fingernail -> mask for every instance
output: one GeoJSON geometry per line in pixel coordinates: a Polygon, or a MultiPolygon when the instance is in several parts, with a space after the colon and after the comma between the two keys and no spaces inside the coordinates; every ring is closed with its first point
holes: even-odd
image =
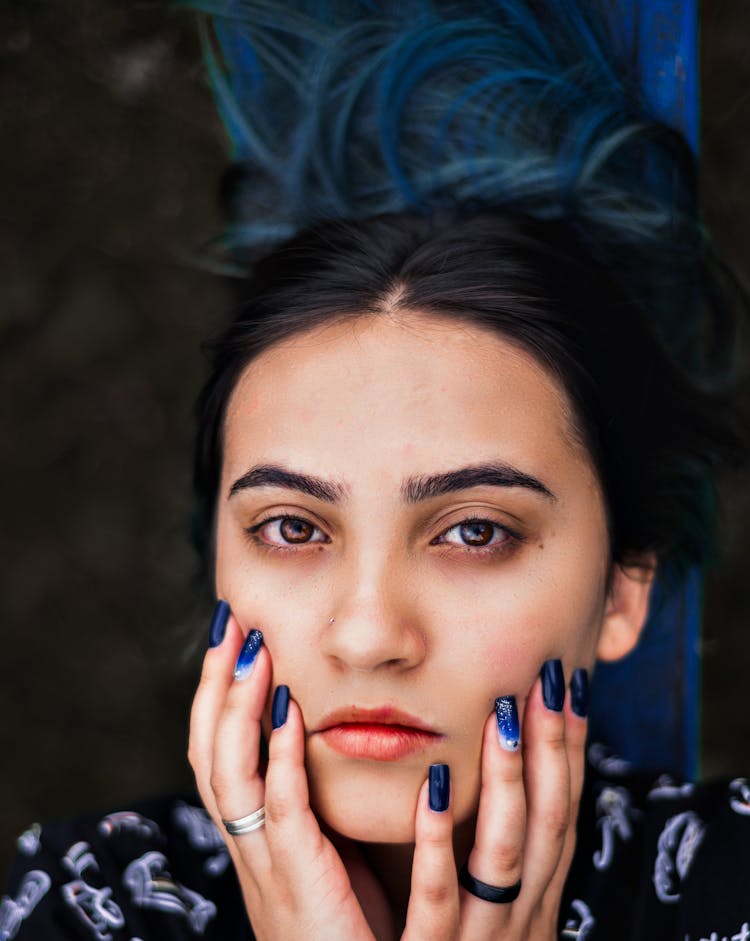
{"type": "Polygon", "coordinates": [[[230,612],[230,606],[225,600],[219,600],[215,607],[212,618],[209,631],[209,648],[214,648],[220,645],[224,637],[227,623],[230,612]]]}
{"type": "Polygon", "coordinates": [[[443,812],[448,809],[450,798],[450,773],[448,764],[432,764],[429,769],[429,806],[432,811],[437,812],[443,812]]]}
{"type": "Polygon", "coordinates": [[[246,678],[251,672],[255,662],[258,653],[263,643],[263,636],[260,630],[254,629],[247,634],[237,660],[234,672],[234,680],[240,680],[246,678]]]}
{"type": "Polygon", "coordinates": [[[589,682],[587,670],[583,668],[578,668],[573,672],[570,685],[571,693],[571,707],[573,712],[578,716],[582,718],[586,718],[588,714],[589,700],[589,682]]]}
{"type": "Polygon", "coordinates": [[[278,685],[275,690],[273,699],[271,716],[273,729],[277,729],[281,727],[286,723],[289,703],[289,687],[286,685],[278,685]]]}
{"type": "Polygon", "coordinates": [[[563,707],[565,695],[565,687],[564,676],[561,661],[557,659],[545,662],[541,670],[543,700],[546,707],[551,710],[559,712],[563,707]]]}
{"type": "Polygon", "coordinates": [[[498,737],[500,745],[505,751],[517,751],[520,744],[520,727],[515,696],[498,697],[495,701],[495,708],[498,731],[498,737]]]}

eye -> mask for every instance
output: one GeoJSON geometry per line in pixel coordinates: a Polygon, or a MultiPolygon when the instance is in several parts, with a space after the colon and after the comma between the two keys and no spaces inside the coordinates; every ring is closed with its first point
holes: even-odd
{"type": "Polygon", "coordinates": [[[507,528],[487,519],[476,518],[464,520],[448,529],[434,540],[432,544],[448,544],[469,549],[493,549],[503,547],[507,547],[512,543],[520,541],[521,537],[507,528]]]}
{"type": "Polygon", "coordinates": [[[323,531],[308,520],[300,517],[288,516],[280,516],[267,519],[249,528],[248,532],[259,541],[269,546],[284,548],[312,543],[324,543],[330,541],[323,531]]]}

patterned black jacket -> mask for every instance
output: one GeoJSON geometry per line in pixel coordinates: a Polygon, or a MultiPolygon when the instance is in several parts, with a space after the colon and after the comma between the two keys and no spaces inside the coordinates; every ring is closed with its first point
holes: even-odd
{"type": "MultiPolygon", "coordinates": [[[[560,919],[560,939],[596,941],[750,941],[750,779],[699,785],[681,784],[669,778],[632,774],[626,764],[592,745],[580,815],[577,850],[566,887],[560,919]]],[[[18,852],[0,908],[0,941],[56,941],[70,938],[85,941],[249,941],[253,938],[230,861],[219,833],[195,799],[166,798],[134,805],[132,809],[31,828],[18,839],[18,852]]]]}

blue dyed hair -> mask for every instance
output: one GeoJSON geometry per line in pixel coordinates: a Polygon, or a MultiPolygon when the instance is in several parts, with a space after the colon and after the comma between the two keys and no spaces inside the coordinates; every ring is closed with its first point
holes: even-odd
{"type": "Polygon", "coordinates": [[[545,219],[565,219],[590,247],[591,254],[651,309],[655,329],[682,354],[696,358],[695,340],[703,328],[684,314],[697,295],[695,273],[708,257],[706,240],[697,219],[694,157],[682,136],[653,117],[616,37],[607,34],[602,10],[577,0],[464,0],[460,4],[436,0],[224,0],[184,0],[188,6],[203,11],[201,34],[212,87],[230,140],[233,166],[225,187],[231,222],[224,240],[232,260],[245,262],[326,218],[355,220],[385,213],[505,208],[545,219]]]}
{"type": "Polygon", "coordinates": [[[280,3],[276,0],[237,0],[214,4],[197,1],[190,4],[213,14],[213,37],[204,20],[202,34],[212,85],[231,143],[233,159],[250,169],[231,236],[240,244],[267,246],[269,239],[285,239],[325,218],[352,219],[407,210],[429,210],[467,202],[509,206],[547,218],[580,213],[582,218],[641,239],[668,224],[688,192],[672,167],[674,156],[666,147],[652,147],[654,136],[663,137],[664,128],[647,113],[623,59],[579,3],[557,0],[540,5],[523,0],[441,3],[419,0],[280,3]],[[664,200],[664,181],[671,179],[674,199],[664,200]]]}
{"type": "Polygon", "coordinates": [[[557,368],[598,378],[565,383],[581,415],[598,409],[602,415],[586,418],[589,442],[602,439],[600,467],[609,489],[616,561],[648,548],[686,564],[705,559],[710,539],[714,467],[739,450],[723,396],[700,392],[682,373],[716,377],[726,374],[725,352],[731,349],[731,294],[697,216],[695,157],[682,135],[654,117],[600,8],[581,0],[293,0],[182,0],[201,13],[201,36],[213,89],[231,142],[232,164],[223,187],[231,222],[224,241],[233,270],[246,276],[235,321],[215,346],[214,368],[200,403],[196,474],[204,537],[210,531],[221,453],[223,412],[238,374],[264,345],[342,311],[375,310],[388,284],[405,283],[421,308],[447,313],[481,297],[465,315],[479,321],[491,309],[493,327],[529,338],[531,295],[546,347],[557,368]],[[641,319],[673,356],[664,365],[649,333],[634,341],[641,319]],[[571,254],[554,286],[552,272],[568,246],[571,254]],[[575,360],[586,336],[592,340],[584,364],[575,360]],[[450,256],[456,269],[435,288],[450,256]],[[636,448],[648,451],[648,460],[636,460],[636,448]]]}

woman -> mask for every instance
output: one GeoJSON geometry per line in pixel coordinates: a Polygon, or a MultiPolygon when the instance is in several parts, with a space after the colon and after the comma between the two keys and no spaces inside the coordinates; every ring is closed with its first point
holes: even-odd
{"type": "MultiPolygon", "coordinates": [[[[219,604],[193,717],[191,757],[204,805],[224,829],[265,805],[265,830],[241,831],[228,844],[258,937],[371,937],[423,937],[555,937],[562,889],[568,875],[582,784],[588,675],[597,659],[622,658],[637,642],[646,614],[658,547],[672,558],[693,551],[675,543],[698,494],[698,476],[681,471],[723,445],[703,402],[663,356],[611,279],[574,250],[569,228],[499,213],[438,221],[404,215],[322,226],[259,264],[251,299],[219,348],[214,381],[206,390],[198,478],[207,495],[217,494],[211,523],[219,604]],[[635,363],[649,379],[649,395],[634,394],[635,363]],[[260,775],[259,742],[269,734],[269,767],[260,775]]],[[[681,915],[651,888],[652,903],[636,937],[674,937],[681,915]]],[[[619,914],[609,885],[602,936],[612,937],[619,914]]],[[[624,802],[617,836],[627,844],[634,811],[624,802]]],[[[602,871],[611,866],[609,846],[598,847],[602,871]]],[[[661,892],[679,899],[681,875],[661,892]]]]}
{"type": "MultiPolygon", "coordinates": [[[[589,677],[596,659],[620,659],[638,643],[656,570],[668,563],[680,569],[703,559],[711,526],[704,495],[718,462],[737,450],[731,422],[716,418],[723,397],[688,380],[644,322],[659,300],[626,290],[614,254],[605,268],[579,214],[539,219],[522,206],[447,204],[433,187],[436,209],[316,224],[258,262],[244,283],[235,321],[216,346],[214,368],[201,401],[196,481],[218,602],[191,724],[190,756],[203,802],[216,830],[185,803],[163,802],[41,835],[32,833],[1,926],[9,937],[55,936],[142,937],[215,936],[273,938],[498,938],[743,936],[748,795],[741,784],[729,792],[602,776],[607,764],[583,776],[589,677]],[[224,834],[233,866],[226,868],[217,832],[224,834]]],[[[630,286],[638,282],[633,230],[619,246],[629,251],[630,286]]],[[[671,254],[659,274],[682,274],[671,254]]],[[[612,223],[597,232],[614,243],[612,223]]]]}

